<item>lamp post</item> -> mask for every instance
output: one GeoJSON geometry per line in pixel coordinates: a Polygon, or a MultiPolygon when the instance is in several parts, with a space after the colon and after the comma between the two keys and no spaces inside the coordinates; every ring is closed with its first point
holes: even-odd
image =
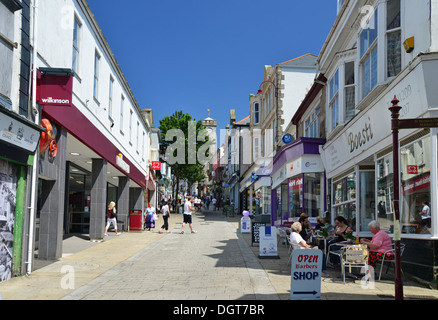
{"type": "Polygon", "coordinates": [[[401,260],[400,262],[401,254],[400,245],[401,239],[400,222],[399,199],[399,143],[398,139],[400,110],[403,108],[398,105],[399,101],[395,95],[393,102],[392,100],[392,105],[389,109],[391,112],[392,124],[393,146],[393,170],[394,210],[395,215],[394,236],[395,250],[396,268],[395,291],[395,300],[403,300],[403,283],[401,275],[401,260]]]}

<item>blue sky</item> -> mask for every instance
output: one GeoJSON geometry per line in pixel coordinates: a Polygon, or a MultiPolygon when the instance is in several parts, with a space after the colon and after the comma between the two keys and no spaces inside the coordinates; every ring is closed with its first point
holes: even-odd
{"type": "Polygon", "coordinates": [[[284,62],[307,53],[318,55],[336,17],[336,0],[272,0],[268,1],[254,0],[133,0],[129,1],[111,0],[87,0],[141,108],[153,108],[154,125],[159,127],[159,120],[177,110],[188,112],[198,121],[207,117],[207,109],[211,109],[211,117],[218,120],[218,131],[229,123],[229,109],[235,109],[238,121],[249,115],[249,94],[256,94],[262,81],[264,66],[284,62]]]}

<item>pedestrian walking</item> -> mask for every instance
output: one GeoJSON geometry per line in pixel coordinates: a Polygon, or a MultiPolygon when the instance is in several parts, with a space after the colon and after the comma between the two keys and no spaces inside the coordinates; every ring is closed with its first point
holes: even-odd
{"type": "Polygon", "coordinates": [[[213,207],[213,211],[216,211],[216,206],[217,200],[218,199],[214,198],[212,200],[213,207]]]}
{"type": "Polygon", "coordinates": [[[105,236],[108,236],[107,232],[111,224],[113,224],[115,231],[115,232],[117,236],[121,234],[121,233],[118,232],[117,227],[117,222],[116,213],[117,211],[115,207],[115,202],[111,201],[108,207],[108,213],[107,224],[105,230],[105,236]]]}
{"type": "Polygon", "coordinates": [[[154,219],[154,208],[152,208],[150,203],[149,203],[145,213],[145,220],[144,229],[146,229],[147,228],[149,232],[152,229],[150,228],[155,228],[154,219]]]}
{"type": "Polygon", "coordinates": [[[191,228],[191,233],[195,233],[197,232],[193,230],[192,221],[192,211],[194,211],[194,209],[192,205],[193,201],[193,198],[189,197],[188,196],[185,205],[184,203],[184,208],[183,221],[181,234],[184,234],[184,230],[185,224],[189,224],[190,230],[191,228]]]}
{"type": "Polygon", "coordinates": [[[166,230],[166,233],[170,233],[170,231],[168,231],[168,220],[170,216],[170,210],[168,205],[166,201],[163,206],[161,210],[163,217],[164,223],[159,231],[160,235],[163,231],[164,230],[166,230]]]}

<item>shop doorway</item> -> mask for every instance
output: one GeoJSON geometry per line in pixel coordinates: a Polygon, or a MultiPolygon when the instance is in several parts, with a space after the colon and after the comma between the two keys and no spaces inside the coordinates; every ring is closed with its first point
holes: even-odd
{"type": "Polygon", "coordinates": [[[89,234],[90,215],[91,195],[91,173],[82,168],[81,168],[70,162],[67,162],[67,190],[66,194],[67,198],[66,205],[67,206],[66,213],[66,225],[65,229],[67,234],[77,233],[82,234],[89,234]]]}

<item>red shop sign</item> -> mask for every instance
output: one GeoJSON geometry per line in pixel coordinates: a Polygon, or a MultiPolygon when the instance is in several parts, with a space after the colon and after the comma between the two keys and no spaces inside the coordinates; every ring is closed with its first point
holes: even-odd
{"type": "Polygon", "coordinates": [[[418,174],[418,166],[416,165],[408,165],[407,168],[407,173],[410,174],[418,174]]]}
{"type": "Polygon", "coordinates": [[[43,106],[45,105],[50,106],[64,106],[68,107],[72,105],[73,77],[70,75],[64,75],[50,74],[38,72],[37,79],[37,89],[36,98],[38,103],[43,106]]]}
{"type": "Polygon", "coordinates": [[[159,161],[153,161],[152,164],[152,169],[155,170],[161,170],[161,162],[159,161]]]}
{"type": "Polygon", "coordinates": [[[402,184],[403,195],[411,194],[412,193],[421,190],[425,188],[430,187],[430,174],[428,174],[414,181],[411,181],[403,185],[402,184]]]}

